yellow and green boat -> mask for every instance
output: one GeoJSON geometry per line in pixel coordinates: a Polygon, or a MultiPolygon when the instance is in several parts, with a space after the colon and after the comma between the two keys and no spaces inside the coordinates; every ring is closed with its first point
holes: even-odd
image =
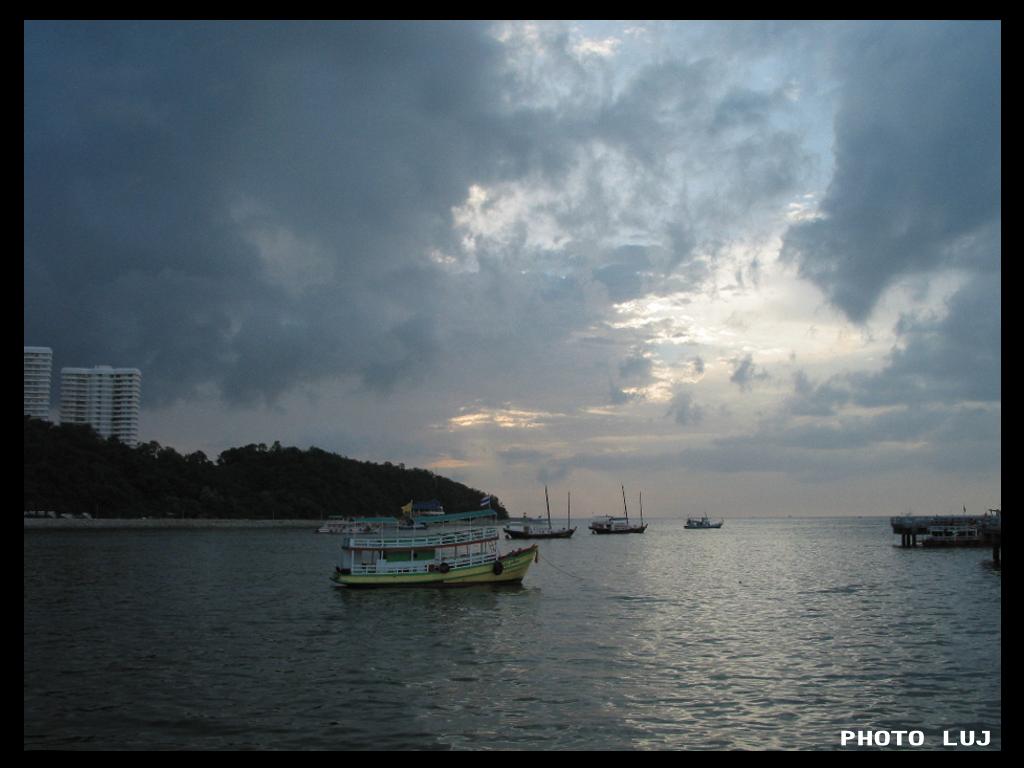
{"type": "Polygon", "coordinates": [[[341,542],[341,558],[331,578],[336,587],[356,587],[468,586],[482,584],[507,584],[521,582],[531,563],[537,559],[538,545],[534,545],[503,554],[498,549],[499,530],[496,523],[497,513],[489,508],[469,512],[427,515],[402,520],[390,517],[353,519],[341,542]]]}

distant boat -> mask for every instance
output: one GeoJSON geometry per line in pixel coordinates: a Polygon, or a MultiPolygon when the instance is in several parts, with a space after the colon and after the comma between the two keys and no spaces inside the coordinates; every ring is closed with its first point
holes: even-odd
{"type": "MultiPolygon", "coordinates": [[[[416,520],[408,515],[411,506],[407,505],[402,508],[404,514],[401,518],[391,517],[365,518],[355,518],[340,516],[329,516],[316,531],[316,533],[327,534],[341,534],[364,533],[374,526],[384,524],[394,525],[403,529],[421,529],[427,526],[424,522],[416,520]]],[[[436,515],[440,513],[431,511],[422,513],[428,515],[436,515]]]]}
{"type": "Polygon", "coordinates": [[[648,525],[643,523],[642,510],[642,492],[640,498],[640,525],[631,524],[628,517],[628,508],[626,504],[624,485],[622,488],[625,517],[602,516],[592,518],[589,528],[595,534],[615,534],[644,533],[648,525]]]}
{"type": "Polygon", "coordinates": [[[350,519],[339,516],[331,516],[325,520],[321,526],[316,531],[316,533],[327,534],[339,534],[344,532],[353,525],[350,519]]]}
{"type": "Polygon", "coordinates": [[[503,530],[508,539],[539,539],[570,538],[577,528],[569,526],[570,518],[571,496],[567,499],[567,525],[563,527],[554,527],[551,520],[550,506],[548,496],[548,490],[545,485],[545,497],[547,509],[547,520],[524,517],[518,521],[511,521],[504,526],[503,530]]]}
{"type": "Polygon", "coordinates": [[[684,527],[687,529],[714,529],[721,528],[724,521],[712,522],[706,514],[699,518],[693,517],[689,517],[684,527]]]}

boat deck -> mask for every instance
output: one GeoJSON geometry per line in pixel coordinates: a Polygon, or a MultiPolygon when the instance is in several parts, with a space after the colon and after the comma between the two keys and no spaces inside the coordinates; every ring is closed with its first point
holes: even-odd
{"type": "Polygon", "coordinates": [[[342,541],[342,547],[349,549],[400,549],[438,548],[469,545],[475,543],[495,540],[499,538],[498,528],[493,526],[463,528],[435,533],[412,532],[399,529],[384,529],[352,535],[342,541]]]}

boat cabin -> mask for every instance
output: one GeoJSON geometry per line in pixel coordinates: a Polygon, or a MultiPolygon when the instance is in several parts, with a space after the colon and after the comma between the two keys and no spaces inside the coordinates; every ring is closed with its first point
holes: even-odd
{"type": "Polygon", "coordinates": [[[395,518],[368,518],[352,522],[365,524],[361,529],[346,533],[341,543],[340,572],[348,574],[409,574],[433,572],[494,562],[497,558],[498,529],[495,523],[496,513],[489,509],[480,511],[415,517],[410,525],[395,518]]]}
{"type": "Polygon", "coordinates": [[[929,527],[927,531],[927,538],[921,543],[926,546],[961,546],[984,543],[977,526],[969,525],[938,525],[929,527]]]}
{"type": "Polygon", "coordinates": [[[607,530],[611,531],[626,530],[636,527],[635,524],[631,524],[628,518],[622,517],[601,516],[592,518],[590,528],[594,530],[607,530]]]}

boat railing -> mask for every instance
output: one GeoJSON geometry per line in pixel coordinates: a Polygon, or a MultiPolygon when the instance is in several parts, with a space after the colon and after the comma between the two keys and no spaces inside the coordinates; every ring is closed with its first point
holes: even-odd
{"type": "Polygon", "coordinates": [[[933,526],[928,528],[928,535],[935,537],[948,537],[959,538],[963,537],[970,538],[977,538],[979,534],[978,528],[974,526],[933,526]]]}
{"type": "Polygon", "coordinates": [[[909,516],[894,516],[889,519],[894,533],[911,533],[922,534],[929,533],[931,529],[945,527],[949,528],[976,527],[980,533],[990,534],[999,532],[1001,519],[999,515],[988,514],[983,516],[969,515],[909,516]]]}
{"type": "MultiPolygon", "coordinates": [[[[390,562],[384,559],[372,563],[354,564],[351,569],[352,574],[358,575],[389,574],[418,574],[430,572],[431,566],[436,566],[440,564],[435,560],[411,561],[398,561],[390,562]]],[[[493,551],[484,551],[443,558],[442,562],[446,563],[452,569],[463,568],[493,563],[498,555],[493,551]]]]}
{"type": "Polygon", "coordinates": [[[343,547],[352,548],[408,549],[412,548],[456,546],[481,541],[498,540],[498,527],[488,526],[462,529],[430,535],[419,534],[411,535],[403,535],[399,533],[381,533],[375,536],[352,536],[343,542],[343,547]]]}

